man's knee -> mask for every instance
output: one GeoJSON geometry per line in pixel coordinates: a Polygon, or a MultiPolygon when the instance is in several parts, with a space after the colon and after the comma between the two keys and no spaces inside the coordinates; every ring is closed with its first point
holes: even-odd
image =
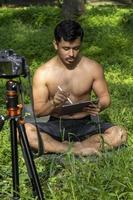
{"type": "MultiPolygon", "coordinates": [[[[27,131],[28,133],[31,128],[29,122],[27,125],[27,123],[24,125],[25,129],[27,135],[27,131]]],[[[20,143],[21,131],[20,132],[18,128],[17,131],[17,139],[18,143],[20,143]]]]}
{"type": "Polygon", "coordinates": [[[25,125],[25,129],[27,134],[31,132],[34,132],[35,130],[35,126],[29,123],[26,123],[25,125]]]}
{"type": "Polygon", "coordinates": [[[109,132],[107,134],[109,133],[111,137],[111,142],[113,147],[116,147],[121,146],[121,145],[126,143],[127,141],[128,135],[126,129],[122,128],[124,127],[117,126],[113,126],[115,127],[110,128],[109,132]]]}
{"type": "MultiPolygon", "coordinates": [[[[26,123],[25,125],[25,129],[28,140],[31,146],[34,146],[34,144],[38,143],[36,142],[37,140],[36,127],[33,125],[29,123],[26,123]]],[[[20,138],[22,136],[18,134],[20,138]]],[[[20,142],[19,139],[18,141],[20,142]]]]}
{"type": "Polygon", "coordinates": [[[128,138],[128,134],[125,128],[121,127],[118,127],[118,133],[120,137],[120,140],[122,144],[126,143],[128,138]]]}

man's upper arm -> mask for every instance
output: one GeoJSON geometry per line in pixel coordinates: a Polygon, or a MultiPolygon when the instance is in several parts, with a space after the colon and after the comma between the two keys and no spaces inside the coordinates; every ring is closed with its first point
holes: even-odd
{"type": "Polygon", "coordinates": [[[110,104],[110,97],[108,89],[107,83],[104,76],[104,72],[102,66],[97,64],[97,66],[95,68],[94,74],[94,78],[92,88],[97,97],[100,99],[104,98],[104,100],[106,104],[110,104]]]}
{"type": "Polygon", "coordinates": [[[46,85],[46,80],[44,74],[41,70],[37,70],[33,78],[33,94],[34,102],[35,110],[37,109],[41,109],[41,108],[48,100],[48,89],[46,85]]]}

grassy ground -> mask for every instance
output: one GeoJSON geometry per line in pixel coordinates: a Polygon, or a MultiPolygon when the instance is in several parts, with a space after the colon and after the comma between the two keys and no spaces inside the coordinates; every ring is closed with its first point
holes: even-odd
{"type": "MultiPolygon", "coordinates": [[[[101,114],[103,118],[108,119],[114,123],[124,126],[128,131],[129,137],[127,146],[119,149],[108,152],[104,152],[100,158],[94,157],[75,157],[70,153],[62,155],[48,155],[35,159],[36,165],[41,183],[46,199],[51,200],[127,200],[133,200],[133,180],[132,176],[133,172],[133,138],[132,134],[133,126],[133,109],[132,105],[133,99],[133,50],[132,46],[133,38],[133,11],[131,7],[101,6],[96,7],[88,6],[84,15],[78,19],[85,30],[85,37],[82,52],[87,56],[98,61],[103,65],[108,83],[112,99],[112,106],[101,114]]],[[[16,9],[10,8],[0,8],[0,49],[6,49],[13,48],[17,53],[26,57],[32,74],[39,64],[47,60],[55,54],[52,44],[53,34],[53,28],[57,22],[61,21],[61,13],[57,8],[45,7],[33,7],[29,8],[22,8],[16,9]]],[[[0,199],[7,200],[11,198],[12,194],[11,152],[10,151],[10,135],[8,122],[6,122],[0,135],[0,199]]],[[[20,182],[21,200],[27,200],[36,199],[32,197],[32,190],[25,165],[22,155],[21,150],[19,150],[20,182]]],[[[6,108],[4,96],[5,90],[5,80],[0,79],[0,112],[3,114],[6,108]]],[[[23,84],[27,89],[27,80],[23,79],[23,84]]]]}

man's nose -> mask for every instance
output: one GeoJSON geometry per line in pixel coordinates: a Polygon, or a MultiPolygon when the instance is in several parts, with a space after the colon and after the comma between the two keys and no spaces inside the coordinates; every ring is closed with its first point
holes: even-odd
{"type": "Polygon", "coordinates": [[[74,50],[72,49],[69,50],[69,54],[72,58],[74,55],[74,50]]]}

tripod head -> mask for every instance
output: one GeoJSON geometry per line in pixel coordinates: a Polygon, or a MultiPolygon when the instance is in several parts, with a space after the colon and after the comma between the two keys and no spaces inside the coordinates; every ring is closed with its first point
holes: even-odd
{"type": "Polygon", "coordinates": [[[19,86],[17,81],[9,80],[6,84],[7,93],[6,98],[6,102],[8,114],[9,117],[16,117],[20,115],[21,113],[22,107],[21,103],[19,106],[18,101],[18,96],[19,86]]]}
{"type": "Polygon", "coordinates": [[[0,115],[0,131],[1,131],[4,125],[4,123],[7,119],[12,118],[20,117],[21,116],[22,108],[22,104],[19,104],[18,101],[19,91],[19,87],[20,87],[18,82],[13,80],[9,80],[8,82],[7,80],[6,87],[6,100],[7,112],[7,116],[0,115]]]}
{"type": "Polygon", "coordinates": [[[20,86],[18,82],[13,80],[13,78],[22,77],[20,76],[26,77],[30,75],[28,66],[24,57],[18,55],[11,49],[7,50],[1,50],[0,53],[0,78],[10,79],[8,80],[6,84],[6,100],[7,112],[7,116],[5,117],[1,115],[0,116],[0,132],[4,124],[5,120],[9,119],[7,118],[17,117],[21,114],[22,108],[22,104],[19,105],[18,102],[18,97],[20,86]]]}

